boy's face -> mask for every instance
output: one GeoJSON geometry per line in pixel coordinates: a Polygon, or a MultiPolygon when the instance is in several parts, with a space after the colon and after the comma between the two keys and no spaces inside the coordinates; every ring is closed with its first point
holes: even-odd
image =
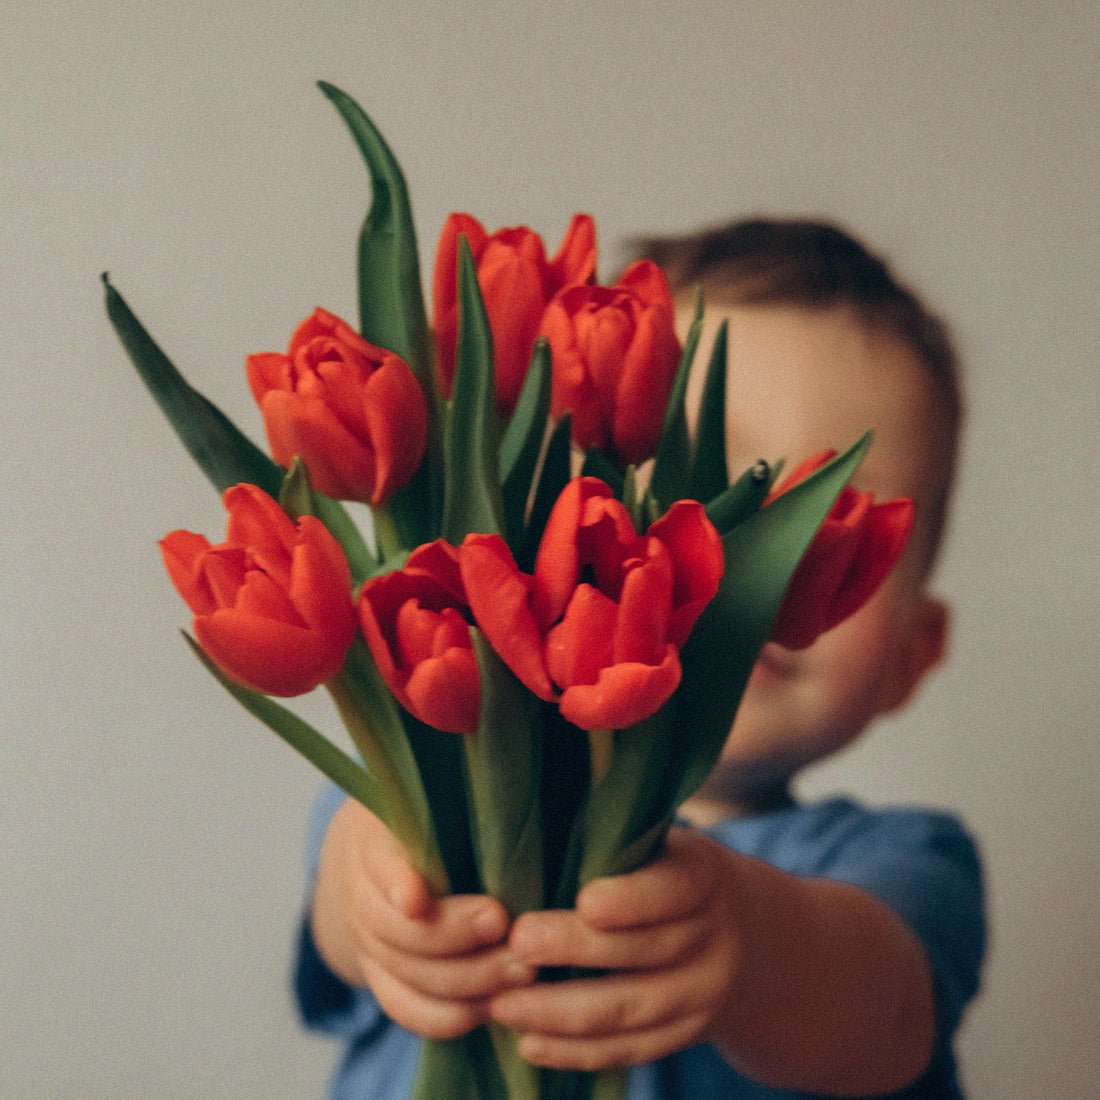
{"type": "MultiPolygon", "coordinates": [[[[856,488],[873,492],[878,501],[901,496],[915,499],[919,517],[937,485],[937,456],[944,450],[935,435],[936,403],[922,363],[903,341],[871,332],[846,310],[812,311],[795,306],[708,307],[699,362],[705,362],[714,331],[723,318],[730,319],[726,457],[733,475],[760,459],[786,459],[787,468],[826,448],[844,451],[870,428],[875,432],[871,449],[852,481],[856,488]]],[[[750,681],[716,775],[713,794],[730,802],[745,801],[785,781],[802,766],[832,753],[854,739],[875,716],[899,706],[942,653],[946,609],[923,591],[921,567],[921,520],[898,567],[863,609],[803,651],[790,651],[768,643],[750,681]]]]}

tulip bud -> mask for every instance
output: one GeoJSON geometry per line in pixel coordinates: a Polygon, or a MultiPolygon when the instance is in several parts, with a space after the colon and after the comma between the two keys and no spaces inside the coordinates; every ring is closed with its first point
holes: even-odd
{"type": "Polygon", "coordinates": [[[586,730],[622,729],[655,713],[680,683],[679,651],[704,606],[715,594],[724,567],[723,546],[700,503],[679,501],[643,535],[636,534],[627,512],[605,484],[591,477],[571,480],[552,510],[538,552],[533,576],[522,575],[499,536],[469,535],[458,552],[463,581],[476,623],[514,674],[541,698],[557,701],[565,719],[586,730]]]}
{"type": "Polygon", "coordinates": [[[296,455],[304,461],[314,487],[327,496],[380,506],[409,481],[421,462],[427,441],[427,402],[411,368],[398,356],[368,343],[339,318],[319,308],[294,331],[286,354],[261,353],[247,356],[248,381],[262,414],[274,459],[288,469],[296,455]]]}
{"type": "Polygon", "coordinates": [[[664,274],[651,261],[639,261],[612,287],[585,286],[564,289],[548,306],[539,331],[548,338],[553,357],[551,415],[557,417],[571,411],[573,441],[583,449],[596,448],[620,465],[639,464],[653,455],[682,351],[675,333],[672,297],[664,274]]]}
{"type": "Polygon", "coordinates": [[[455,549],[441,539],[413,550],[404,568],[369,580],[361,588],[358,610],[364,636],[384,681],[401,704],[418,719],[443,731],[466,734],[477,730],[480,704],[480,679],[467,621],[468,612],[455,549]]]}
{"type": "MultiPolygon", "coordinates": [[[[794,573],[772,629],[772,640],[790,649],[806,649],[819,636],[857,612],[875,593],[902,555],[912,527],[915,505],[910,499],[895,499],[875,505],[872,493],[859,492],[846,485],[794,573]]],[[[802,463],[774,489],[769,501],[796,485],[835,455],[828,450],[802,463]]]]}
{"type": "Polygon", "coordinates": [[[497,408],[502,418],[511,415],[528,369],[541,318],[548,302],[562,287],[588,282],[594,275],[596,261],[595,228],[589,215],[575,215],[556,255],[548,261],[541,238],[527,227],[506,228],[489,235],[477,220],[466,214],[452,214],[445,225],[437,253],[433,284],[435,329],[440,387],[445,396],[450,395],[455,367],[458,320],[457,253],[459,234],[467,236],[493,337],[497,408]]]}
{"type": "Polygon", "coordinates": [[[309,515],[293,522],[270,496],[250,484],[228,489],[222,498],[229,513],[226,542],[213,547],[203,536],[184,531],[173,531],[159,543],[170,578],[193,612],[195,637],[208,656],[231,680],[258,692],[288,697],[308,692],[340,671],[356,632],[348,565],[340,546],[319,520],[309,515]]]}

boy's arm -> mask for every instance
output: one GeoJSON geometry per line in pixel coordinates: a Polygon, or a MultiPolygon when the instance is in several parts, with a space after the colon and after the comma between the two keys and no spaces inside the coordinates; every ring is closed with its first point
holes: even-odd
{"type": "Polygon", "coordinates": [[[514,952],[532,965],[572,965],[612,971],[605,976],[511,990],[493,998],[492,1017],[523,1032],[520,1050],[534,1062],[562,1067],[591,1068],[647,1062],[700,1041],[716,1043],[734,1067],[757,1081],[777,1087],[846,1095],[879,1094],[902,1088],[917,1078],[929,1062],[934,1041],[935,1005],[929,966],[918,940],[884,904],[855,887],[819,879],[800,879],[732,851],[695,832],[673,829],[664,856],[639,872],[591,884],[580,896],[576,911],[529,914],[517,920],[510,939],[514,952]]]}
{"type": "Polygon", "coordinates": [[[422,1037],[443,1039],[459,1035],[486,1021],[489,997],[513,985],[531,981],[535,969],[515,958],[506,945],[509,923],[504,909],[493,898],[478,896],[435,897],[424,879],[412,868],[402,847],[385,826],[359,803],[347,798],[332,817],[324,836],[310,914],[310,928],[318,953],[330,969],[349,986],[370,989],[384,1012],[393,1020],[422,1037]]]}

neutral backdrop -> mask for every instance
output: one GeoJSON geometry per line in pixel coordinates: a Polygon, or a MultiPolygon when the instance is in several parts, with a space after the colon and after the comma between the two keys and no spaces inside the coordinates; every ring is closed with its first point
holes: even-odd
{"type": "MultiPolygon", "coordinates": [[[[288,993],[288,957],[300,909],[302,825],[318,781],[305,763],[231,702],[187,654],[177,632],[188,617],[162,571],[154,540],[176,526],[221,535],[222,509],[130,372],[103,314],[99,276],[105,269],[190,378],[258,439],[261,430],[242,376],[247,352],[283,348],[293,325],[317,304],[354,317],[353,242],[367,201],[365,175],[347,134],[313,82],[327,78],[356,96],[384,130],[406,168],[426,256],[447,213],[464,207],[492,227],[526,222],[556,244],[574,210],[595,215],[607,274],[626,238],[758,212],[828,215],[865,235],[952,320],[966,360],[970,421],[957,513],[939,580],[957,613],[951,660],[911,711],[805,779],[806,792],[849,791],[876,803],[914,801],[962,811],[984,848],[993,925],[983,993],[968,1017],[960,1045],[971,1098],[1073,1100],[1100,1095],[1099,865],[1100,695],[1097,656],[1100,199],[1100,17],[1094,2],[665,2],[280,2],[8,0],[0,33],[0,439],[2,443],[0,827],[0,1096],[49,1098],[319,1097],[335,1050],[300,1030],[288,993]]],[[[328,709],[310,700],[304,713],[331,725],[328,709]]]]}

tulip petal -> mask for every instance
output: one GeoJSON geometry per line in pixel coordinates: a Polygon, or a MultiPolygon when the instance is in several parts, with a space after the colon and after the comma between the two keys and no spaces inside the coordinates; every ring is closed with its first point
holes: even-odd
{"type": "Polygon", "coordinates": [[[223,504],[229,514],[226,529],[226,542],[253,547],[258,546],[274,545],[289,551],[297,539],[296,525],[272,497],[255,486],[247,484],[240,484],[227,489],[223,495],[223,504]]]}
{"type": "Polygon", "coordinates": [[[716,594],[725,566],[724,554],[720,537],[707,516],[704,507],[696,501],[679,501],[649,527],[647,534],[667,547],[675,564],[673,603],[668,638],[674,645],[683,646],[702,610],[716,594]]]}
{"type": "Polygon", "coordinates": [[[418,662],[405,686],[406,706],[417,718],[438,729],[451,733],[470,734],[477,730],[480,705],[480,689],[479,670],[471,647],[451,647],[437,656],[418,662]]]}
{"type": "Polygon", "coordinates": [[[654,665],[635,663],[617,664],[602,670],[594,684],[571,685],[563,691],[559,706],[563,717],[584,730],[607,729],[624,729],[654,714],[674,692],[680,681],[681,669],[678,652],[674,646],[667,645],[660,664],[654,665]]]}
{"type": "Polygon", "coordinates": [[[372,376],[363,393],[366,436],[375,457],[375,486],[369,502],[378,506],[409,481],[420,465],[427,442],[427,405],[423,391],[407,365],[394,357],[389,357],[372,376]]]}
{"type": "Polygon", "coordinates": [[[333,648],[323,635],[303,628],[226,608],[194,620],[195,635],[203,649],[230,679],[254,690],[277,696],[293,696],[309,692],[339,671],[343,664],[346,649],[333,648]]]}
{"type": "Polygon", "coordinates": [[[579,683],[590,684],[596,682],[601,670],[614,662],[613,644],[619,608],[616,603],[590,585],[582,584],[576,588],[562,619],[547,632],[545,640],[546,664],[552,680],[560,687],[579,683]]]}
{"type": "Polygon", "coordinates": [[[209,541],[202,535],[178,529],[170,533],[158,542],[166,569],[172,582],[194,614],[207,614],[218,606],[202,576],[202,558],[211,548],[209,541]]]}
{"type": "Polygon", "coordinates": [[[355,617],[350,595],[351,591],[350,572],[345,555],[337,542],[315,516],[303,516],[299,522],[303,536],[293,552],[288,595],[303,620],[310,628],[321,631],[333,638],[335,643],[349,646],[355,635],[355,617]]]}
{"type": "Polygon", "coordinates": [[[273,391],[266,396],[261,406],[271,451],[278,464],[288,467],[295,457],[301,457],[309,471],[311,483],[320,492],[337,499],[369,501],[375,486],[374,472],[375,457],[362,440],[351,434],[335,417],[323,401],[283,391],[273,391]]]}
{"type": "Polygon", "coordinates": [[[543,658],[541,633],[531,606],[531,579],[520,572],[506,543],[498,535],[468,535],[459,550],[461,574],[474,619],[492,646],[518,678],[540,698],[550,700],[556,698],[543,658]]]}
{"type": "Polygon", "coordinates": [[[667,642],[672,606],[673,564],[667,549],[652,539],[654,550],[648,560],[632,569],[625,576],[619,603],[619,613],[614,626],[611,663],[640,662],[653,665],[660,662],[667,642]]]}
{"type": "Polygon", "coordinates": [[[549,264],[554,289],[577,283],[587,283],[594,277],[597,260],[595,225],[591,216],[586,214],[575,214],[571,220],[559,249],[549,264]]]}

